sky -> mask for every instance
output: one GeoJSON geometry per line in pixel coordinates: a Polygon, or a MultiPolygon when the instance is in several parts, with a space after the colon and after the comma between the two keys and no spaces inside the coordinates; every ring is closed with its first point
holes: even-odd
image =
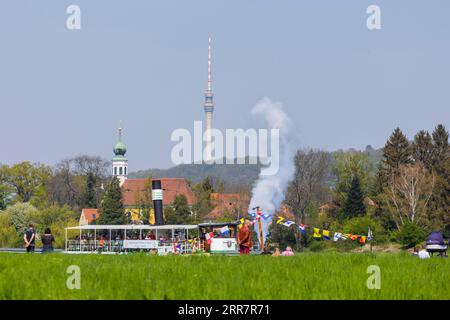
{"type": "Polygon", "coordinates": [[[292,121],[299,137],[298,148],[310,147],[331,150],[382,146],[395,127],[399,126],[410,139],[421,129],[432,131],[440,122],[450,129],[450,1],[381,1],[217,0],[137,0],[131,1],[109,0],[39,0],[2,0],[0,6],[0,87],[1,135],[0,163],[11,164],[25,160],[53,165],[63,159],[81,154],[96,155],[111,159],[119,122],[123,122],[123,139],[128,148],[129,171],[172,166],[170,154],[175,142],[170,141],[171,132],[179,127],[193,130],[194,120],[204,120],[203,106],[207,75],[207,49],[208,33],[213,36],[213,87],[215,106],[213,125],[217,128],[263,128],[264,123],[251,114],[252,107],[265,96],[280,103],[292,121]],[[81,8],[81,30],[70,30],[66,28],[67,6],[75,4],[81,8]],[[366,8],[373,3],[381,8],[381,30],[368,30],[366,8]]]}

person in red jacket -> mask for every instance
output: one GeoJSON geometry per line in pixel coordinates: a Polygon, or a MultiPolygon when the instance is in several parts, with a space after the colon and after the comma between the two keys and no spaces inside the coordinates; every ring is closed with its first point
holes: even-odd
{"type": "Polygon", "coordinates": [[[252,244],[251,235],[251,231],[249,226],[252,224],[250,220],[246,219],[243,226],[239,229],[238,236],[238,242],[240,250],[239,249],[240,253],[245,255],[249,254],[252,244]]]}

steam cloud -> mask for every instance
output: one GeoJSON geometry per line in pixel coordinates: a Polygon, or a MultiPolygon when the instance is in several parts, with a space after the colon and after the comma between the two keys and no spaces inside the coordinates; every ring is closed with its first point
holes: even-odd
{"type": "MultiPolygon", "coordinates": [[[[254,207],[259,206],[264,213],[274,214],[275,210],[279,208],[284,198],[284,194],[289,182],[293,178],[294,168],[293,158],[295,152],[292,141],[292,123],[290,119],[283,110],[281,104],[273,102],[268,98],[264,98],[256,104],[252,110],[252,114],[263,116],[269,129],[279,129],[280,135],[280,142],[279,171],[274,175],[260,175],[252,191],[252,197],[250,202],[249,213],[254,207]]],[[[266,237],[268,227],[263,225],[263,230],[266,237]]]]}

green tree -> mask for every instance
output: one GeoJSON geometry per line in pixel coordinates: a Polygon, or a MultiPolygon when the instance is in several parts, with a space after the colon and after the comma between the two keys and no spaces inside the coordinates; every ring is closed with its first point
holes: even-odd
{"type": "Polygon", "coordinates": [[[383,155],[382,162],[384,170],[385,175],[390,176],[392,172],[397,170],[401,164],[408,164],[412,162],[412,153],[410,144],[406,137],[401,130],[397,127],[391,135],[388,140],[383,149],[383,155]]]}
{"type": "Polygon", "coordinates": [[[173,210],[166,211],[167,216],[166,217],[166,223],[171,224],[184,224],[192,222],[192,214],[190,209],[188,205],[187,199],[185,195],[175,195],[173,205],[173,210]]]}
{"type": "Polygon", "coordinates": [[[69,206],[66,205],[62,207],[56,204],[53,204],[49,206],[33,212],[30,217],[33,222],[36,226],[36,229],[40,232],[44,232],[45,228],[49,227],[53,224],[58,223],[64,224],[71,219],[79,219],[79,213],[71,210],[69,206]]]}
{"type": "Polygon", "coordinates": [[[96,182],[97,184],[96,178],[92,172],[89,172],[86,177],[86,186],[84,192],[82,196],[82,206],[85,208],[97,208],[96,189],[96,182]]]}
{"type": "Polygon", "coordinates": [[[450,150],[449,149],[449,144],[448,140],[449,138],[449,134],[443,125],[439,124],[435,129],[432,134],[433,142],[433,164],[434,168],[438,174],[442,174],[441,170],[444,168],[444,163],[448,161],[450,155],[449,154],[450,150]]]}
{"type": "Polygon", "coordinates": [[[10,204],[12,195],[12,191],[10,187],[4,184],[0,181],[0,211],[5,210],[9,204],[10,204]]]}
{"type": "Polygon", "coordinates": [[[12,188],[15,195],[15,200],[21,202],[28,202],[34,196],[36,189],[46,183],[51,175],[51,170],[48,166],[37,164],[32,164],[27,161],[10,166],[4,165],[0,168],[0,175],[4,180],[4,182],[12,188]]]}
{"type": "Polygon", "coordinates": [[[112,225],[121,225],[127,223],[127,219],[125,214],[123,205],[122,200],[122,193],[119,180],[115,175],[107,185],[103,194],[99,209],[100,215],[98,222],[99,224],[112,225]]]}
{"type": "Polygon", "coordinates": [[[44,185],[40,185],[35,188],[33,197],[31,198],[30,203],[31,204],[38,209],[46,208],[50,205],[49,202],[46,187],[44,185]]]}
{"type": "Polygon", "coordinates": [[[431,169],[433,156],[433,144],[432,139],[429,133],[425,130],[421,130],[415,135],[414,140],[412,144],[412,149],[413,157],[416,162],[422,162],[427,169],[431,169]]]}
{"type": "Polygon", "coordinates": [[[345,203],[343,213],[343,218],[353,218],[358,216],[362,216],[366,214],[366,208],[364,202],[364,196],[361,187],[359,179],[356,175],[352,180],[351,184],[345,203]]]}
{"type": "Polygon", "coordinates": [[[430,212],[432,213],[430,219],[435,222],[435,226],[441,228],[450,228],[450,216],[449,212],[450,204],[450,149],[448,139],[449,139],[449,135],[444,126],[440,124],[435,129],[432,134],[433,142],[433,171],[436,175],[436,179],[435,190],[431,200],[431,208],[430,212]]]}
{"type": "Polygon", "coordinates": [[[192,189],[195,195],[196,200],[193,206],[193,212],[196,219],[199,220],[211,212],[213,208],[211,204],[211,195],[214,191],[212,179],[209,175],[204,180],[199,183],[194,185],[192,189]]]}
{"type": "Polygon", "coordinates": [[[335,190],[336,199],[335,201],[341,209],[344,207],[346,201],[354,179],[354,178],[358,178],[363,195],[368,195],[372,193],[374,188],[373,166],[367,154],[360,152],[340,152],[335,155],[335,161],[334,170],[337,180],[335,190]]]}

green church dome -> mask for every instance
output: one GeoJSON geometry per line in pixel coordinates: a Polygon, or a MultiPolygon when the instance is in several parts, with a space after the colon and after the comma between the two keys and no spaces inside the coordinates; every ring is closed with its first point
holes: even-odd
{"type": "Polygon", "coordinates": [[[121,160],[125,158],[124,156],[125,156],[127,150],[126,146],[122,141],[122,128],[120,125],[118,129],[119,137],[118,141],[115,145],[113,149],[115,156],[113,160],[121,160]]]}
{"type": "Polygon", "coordinates": [[[113,149],[113,151],[116,156],[124,156],[127,150],[126,146],[120,139],[116,144],[113,149]]]}

